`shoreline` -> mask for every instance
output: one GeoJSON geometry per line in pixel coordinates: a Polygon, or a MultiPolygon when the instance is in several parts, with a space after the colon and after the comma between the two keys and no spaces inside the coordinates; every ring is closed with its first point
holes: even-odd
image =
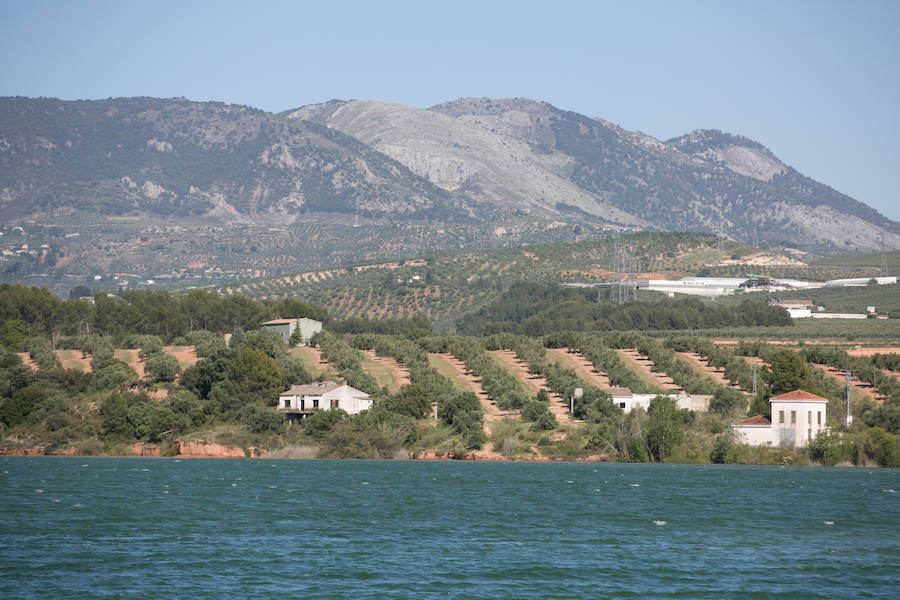
{"type": "MultiPolygon", "coordinates": [[[[46,452],[39,448],[5,449],[0,450],[0,457],[8,456],[72,458],[130,458],[185,459],[195,460],[204,459],[235,459],[244,458],[252,460],[307,460],[311,461],[328,460],[355,461],[366,460],[418,461],[502,462],[511,463],[617,463],[605,456],[599,455],[570,459],[537,456],[533,457],[506,457],[498,455],[475,452],[461,454],[426,451],[417,453],[408,451],[405,458],[362,459],[352,458],[320,458],[313,456],[277,456],[262,452],[255,448],[245,450],[237,447],[229,447],[216,444],[207,445],[229,449],[228,453],[209,452],[193,452],[171,455],[161,455],[158,451],[154,452],[123,454],[78,454],[74,451],[46,452]]],[[[798,464],[783,465],[759,463],[728,463],[733,466],[810,467],[825,468],[830,466],[821,463],[798,464]]],[[[829,467],[834,468],[886,468],[876,464],[856,465],[850,462],[845,461],[829,467]]],[[[684,465],[691,464],[707,466],[718,465],[714,463],[626,463],[621,464],[661,464],[684,465]]],[[[188,449],[193,449],[201,444],[192,441],[188,449]]]]}

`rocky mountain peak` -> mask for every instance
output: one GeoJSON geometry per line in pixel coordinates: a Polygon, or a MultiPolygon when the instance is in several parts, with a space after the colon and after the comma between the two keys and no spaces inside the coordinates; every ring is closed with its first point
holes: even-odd
{"type": "Polygon", "coordinates": [[[736,173],[761,181],[771,181],[774,176],[787,172],[787,168],[770,150],[761,144],[743,136],[727,133],[713,129],[695,129],[689,134],[669,140],[665,143],[687,153],[721,165],[736,173]]]}
{"type": "Polygon", "coordinates": [[[337,99],[333,99],[323,103],[307,105],[296,109],[286,111],[280,114],[290,119],[316,122],[324,125],[332,114],[350,102],[337,99]]]}

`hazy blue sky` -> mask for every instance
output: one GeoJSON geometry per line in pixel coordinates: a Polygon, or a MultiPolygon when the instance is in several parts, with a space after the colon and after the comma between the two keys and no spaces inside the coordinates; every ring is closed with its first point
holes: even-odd
{"type": "Polygon", "coordinates": [[[741,1],[500,2],[457,0],[439,2],[372,0],[364,2],[82,1],[0,0],[0,95],[44,96],[73,99],[146,95],[241,103],[274,112],[331,99],[371,99],[424,107],[466,96],[526,97],[613,122],[664,140],[699,128],[714,128],[747,136],[768,146],[786,163],[900,221],[900,1],[741,1]]]}

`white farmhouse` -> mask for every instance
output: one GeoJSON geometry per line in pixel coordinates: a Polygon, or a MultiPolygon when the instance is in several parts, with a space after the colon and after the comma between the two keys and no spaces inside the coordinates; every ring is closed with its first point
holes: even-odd
{"type": "Polygon", "coordinates": [[[350,414],[355,414],[371,408],[372,401],[368,394],[345,384],[329,381],[324,382],[316,382],[306,385],[296,385],[279,395],[277,411],[286,415],[288,422],[294,423],[321,410],[341,409],[350,414]]]}
{"type": "Polygon", "coordinates": [[[732,427],[736,436],[741,442],[754,446],[771,446],[804,447],[825,428],[827,399],[801,390],[796,390],[770,398],[772,419],[759,415],[744,420],[732,427]]]}
{"type": "MultiPolygon", "coordinates": [[[[612,397],[612,402],[618,406],[626,413],[639,408],[648,411],[651,401],[659,394],[634,394],[627,388],[612,387],[608,389],[612,397]]],[[[706,412],[711,398],[709,395],[691,395],[684,393],[678,394],[662,394],[675,400],[677,408],[686,409],[697,412],[706,412]]]]}

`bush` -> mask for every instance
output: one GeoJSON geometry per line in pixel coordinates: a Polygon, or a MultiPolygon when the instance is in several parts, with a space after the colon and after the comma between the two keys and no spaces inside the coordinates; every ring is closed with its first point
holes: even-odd
{"type": "Polygon", "coordinates": [[[406,384],[396,394],[389,396],[382,401],[382,407],[386,410],[399,414],[413,417],[419,419],[428,416],[431,412],[431,402],[424,387],[419,384],[406,384]]]}
{"type": "Polygon", "coordinates": [[[12,428],[30,421],[29,416],[43,404],[47,397],[45,391],[41,388],[37,386],[28,386],[15,392],[13,396],[0,402],[0,420],[8,426],[12,428]]]}
{"type": "Polygon", "coordinates": [[[254,404],[246,407],[242,412],[241,419],[251,432],[256,433],[281,433],[285,425],[285,418],[274,409],[270,407],[254,404]]]}
{"type": "Polygon", "coordinates": [[[329,410],[319,411],[302,421],[302,426],[305,433],[314,437],[323,438],[328,434],[337,423],[348,418],[349,414],[340,408],[335,410],[329,410]]]}
{"type": "Polygon", "coordinates": [[[154,381],[161,382],[171,382],[175,380],[180,370],[180,364],[174,357],[160,351],[152,354],[147,357],[144,365],[145,371],[151,375],[154,381]]]}
{"type": "Polygon", "coordinates": [[[717,437],[710,452],[709,459],[712,464],[724,464],[727,462],[728,456],[735,444],[734,433],[729,431],[722,434],[717,437]]]}
{"type": "Polygon", "coordinates": [[[810,442],[807,448],[810,460],[832,466],[841,460],[841,441],[840,436],[836,431],[826,430],[819,432],[815,439],[810,442]]]}

